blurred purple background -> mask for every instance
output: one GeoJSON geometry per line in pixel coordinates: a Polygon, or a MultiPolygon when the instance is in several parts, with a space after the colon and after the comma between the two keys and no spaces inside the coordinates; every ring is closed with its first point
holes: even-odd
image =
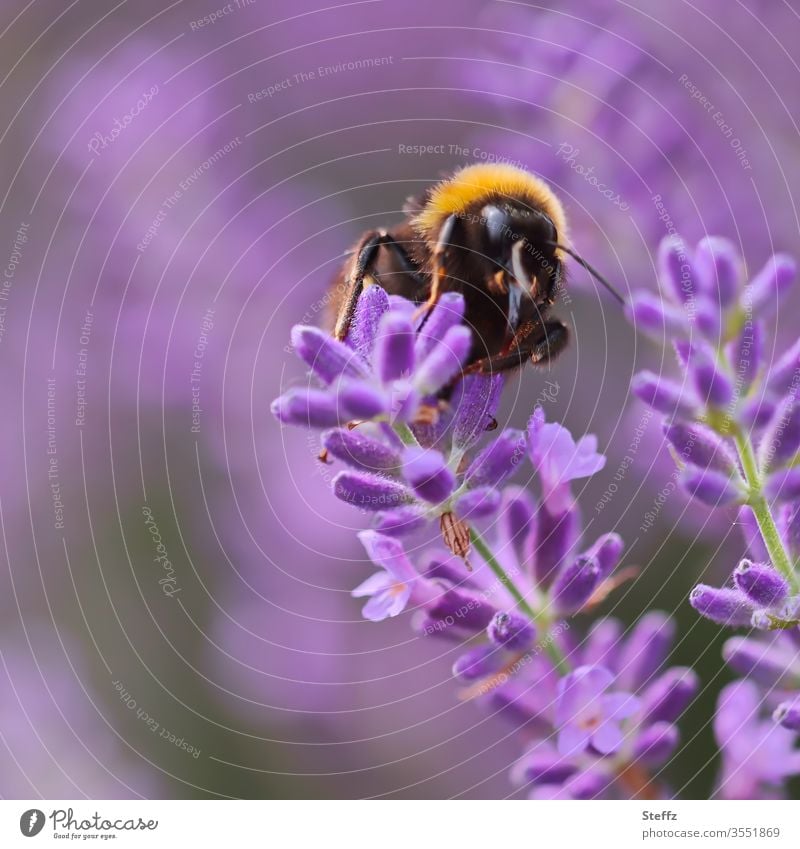
{"type": "MultiPolygon", "coordinates": [[[[278,427],[268,402],[303,374],[286,347],[293,323],[322,321],[328,285],[345,252],[364,229],[397,221],[404,199],[459,165],[505,157],[549,178],[566,201],[574,245],[621,287],[655,285],[652,251],[673,227],[693,240],[711,231],[734,239],[754,269],[774,250],[798,251],[797,99],[800,19],[789,3],[730,0],[544,3],[361,0],[335,5],[259,0],[159,3],[6,2],[0,15],[0,96],[3,102],[0,323],[0,370],[3,382],[0,605],[0,795],[7,797],[220,797],[505,796],[511,792],[505,772],[520,750],[502,722],[457,699],[448,648],[410,635],[406,622],[366,623],[348,592],[370,572],[354,534],[362,517],[334,499],[307,433],[278,427]]],[[[644,518],[673,473],[654,421],[626,400],[630,375],[653,357],[601,290],[575,269],[569,299],[558,311],[574,328],[575,344],[546,377],[559,386],[547,417],[597,434],[610,462],[582,494],[597,531],[621,530],[643,575],[613,606],[630,621],[656,595],[659,606],[684,610],[684,597],[734,523],[708,522],[676,494],[667,499],[658,528],[641,530],[644,518]],[[644,431],[612,499],[597,507],[641,425],[644,431]]],[[[530,371],[507,392],[506,416],[522,424],[546,380],[530,371]]],[[[690,663],[694,641],[707,641],[702,625],[683,648],[690,663]]],[[[700,710],[693,731],[709,736],[700,710]]]]}

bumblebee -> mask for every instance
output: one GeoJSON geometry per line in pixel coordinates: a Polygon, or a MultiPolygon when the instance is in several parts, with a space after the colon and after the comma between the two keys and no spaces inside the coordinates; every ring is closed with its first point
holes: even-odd
{"type": "Polygon", "coordinates": [[[405,220],[390,230],[370,230],[362,236],[334,284],[335,336],[344,340],[364,286],[376,285],[419,304],[421,312],[427,314],[444,292],[458,291],[465,297],[465,322],[473,331],[473,344],[464,373],[498,373],[516,370],[529,361],[538,365],[552,361],[568,344],[569,332],[563,322],[547,315],[565,278],[564,258],[567,253],[609,287],[604,280],[566,245],[566,218],[562,205],[545,181],[519,168],[503,164],[478,164],[462,168],[404,205],[405,220]]]}

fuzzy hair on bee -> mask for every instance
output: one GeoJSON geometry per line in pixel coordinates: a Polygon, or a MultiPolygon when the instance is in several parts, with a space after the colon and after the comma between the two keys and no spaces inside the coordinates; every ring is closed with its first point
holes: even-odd
{"type": "Polygon", "coordinates": [[[517,370],[527,362],[542,364],[551,362],[568,345],[568,327],[548,313],[565,278],[565,254],[573,257],[591,272],[597,274],[571,250],[567,241],[567,222],[563,206],[550,187],[540,178],[520,168],[505,164],[476,164],[462,168],[405,204],[405,219],[393,228],[368,231],[361,237],[334,284],[335,335],[340,340],[346,337],[359,297],[365,286],[376,285],[419,304],[420,313],[427,314],[444,292],[460,292],[465,300],[465,322],[472,330],[473,342],[464,373],[493,374],[517,370]]]}

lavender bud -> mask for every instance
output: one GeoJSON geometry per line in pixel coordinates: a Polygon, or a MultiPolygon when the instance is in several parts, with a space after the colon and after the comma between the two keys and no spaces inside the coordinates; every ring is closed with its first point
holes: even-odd
{"type": "Polygon", "coordinates": [[[797,453],[800,448],[800,403],[790,396],[781,403],[763,435],[759,444],[758,452],[760,465],[765,470],[782,466],[792,459],[797,453]]]}
{"type": "Polygon", "coordinates": [[[663,284],[670,287],[679,303],[687,303],[698,294],[692,264],[689,258],[685,243],[678,236],[668,236],[663,239],[658,249],[658,259],[659,277],[663,284]]]}
{"type": "Polygon", "coordinates": [[[367,375],[367,371],[362,360],[351,348],[317,328],[304,325],[296,325],[291,332],[291,340],[297,354],[325,383],[329,384],[342,375],[348,375],[354,377],[363,377],[367,375]]]}
{"type": "Polygon", "coordinates": [[[668,761],[679,743],[680,737],[678,730],[675,726],[665,722],[659,722],[643,730],[639,735],[634,746],[633,759],[652,769],[662,766],[668,761]]]}
{"type": "Polygon", "coordinates": [[[522,765],[521,774],[524,781],[537,784],[562,783],[576,771],[576,767],[554,749],[541,744],[538,748],[525,757],[522,765]]]}
{"type": "Polygon", "coordinates": [[[657,411],[669,416],[675,416],[692,419],[696,412],[694,403],[689,399],[681,386],[674,381],[657,375],[649,371],[643,371],[635,374],[631,382],[631,390],[635,396],[657,411]]]}
{"type": "Polygon", "coordinates": [[[615,533],[607,533],[598,538],[588,551],[584,555],[597,561],[601,581],[610,576],[618,564],[624,547],[624,543],[621,537],[615,533]]]}
{"type": "Polygon", "coordinates": [[[790,256],[783,254],[775,254],[766,264],[745,289],[741,299],[743,309],[754,314],[766,314],[776,309],[781,295],[793,284],[796,274],[796,266],[794,261],[790,256]]]}
{"type": "Polygon", "coordinates": [[[756,378],[763,364],[764,356],[764,333],[762,323],[758,321],[746,321],[735,340],[726,347],[726,356],[732,372],[735,374],[740,385],[740,391],[743,395],[749,390],[756,378]]]}
{"type": "Polygon", "coordinates": [[[376,439],[359,433],[355,430],[339,428],[323,432],[321,440],[323,445],[331,455],[347,463],[355,468],[365,471],[390,471],[398,469],[400,464],[400,455],[395,449],[376,439]]]}
{"type": "Polygon", "coordinates": [[[413,502],[413,497],[408,488],[401,484],[386,478],[361,472],[342,471],[333,478],[333,492],[340,499],[364,510],[373,511],[381,511],[413,502]]]}
{"type": "Polygon", "coordinates": [[[600,572],[597,560],[581,556],[561,570],[555,579],[551,592],[551,599],[554,609],[561,614],[575,613],[588,601],[600,582],[600,572]]]}
{"type": "Polygon", "coordinates": [[[489,638],[496,646],[505,648],[511,651],[524,651],[530,648],[535,638],[536,632],[532,624],[526,619],[514,613],[498,612],[493,618],[488,627],[487,632],[489,638]]]}
{"type": "Polygon", "coordinates": [[[782,726],[792,731],[800,731],[800,699],[794,699],[794,700],[781,703],[776,709],[773,714],[774,720],[782,726]]]}
{"type": "Polygon", "coordinates": [[[765,485],[765,493],[770,500],[789,501],[800,499],[800,467],[794,467],[787,470],[774,473],[768,476],[765,485]]]}
{"type": "Polygon", "coordinates": [[[610,781],[608,774],[596,769],[587,769],[569,778],[564,784],[564,790],[568,798],[579,800],[597,799],[609,787],[610,781]]]}
{"type": "Polygon", "coordinates": [[[616,659],[618,651],[622,643],[623,626],[619,620],[608,618],[598,620],[593,623],[587,636],[581,658],[581,665],[595,666],[593,665],[616,668],[616,659]]]}
{"type": "Polygon", "coordinates": [[[732,303],[735,298],[743,280],[743,271],[740,256],[735,246],[730,240],[718,237],[706,237],[698,243],[694,256],[694,265],[698,281],[699,288],[714,297],[724,307],[732,303]]]}
{"type": "Polygon", "coordinates": [[[491,376],[476,374],[464,376],[457,384],[451,405],[455,412],[453,423],[453,444],[455,449],[464,451],[482,436],[491,423],[499,405],[504,379],[503,373],[491,376]]]}
{"type": "Polygon", "coordinates": [[[336,385],[336,392],[338,404],[346,414],[342,418],[369,420],[386,412],[386,396],[379,390],[363,382],[344,378],[336,385]]]}
{"type": "Polygon", "coordinates": [[[419,366],[414,379],[416,387],[423,396],[434,394],[461,372],[462,365],[468,356],[472,345],[472,332],[468,327],[461,325],[449,328],[442,339],[419,366]]]}
{"type": "Polygon", "coordinates": [[[508,428],[484,448],[472,462],[465,473],[464,482],[468,487],[487,486],[498,486],[515,471],[517,465],[525,456],[526,437],[522,431],[508,428]]]}
{"type": "Polygon", "coordinates": [[[453,622],[459,627],[477,633],[485,630],[498,610],[481,597],[455,588],[448,588],[428,609],[429,618],[453,622]]]}
{"type": "Polygon", "coordinates": [[[738,483],[737,479],[708,469],[702,470],[687,468],[682,471],[679,477],[679,483],[691,496],[712,507],[723,507],[744,500],[744,493],[738,483]]]}
{"type": "Polygon", "coordinates": [[[784,521],[784,537],[791,556],[794,561],[800,560],[800,504],[793,503],[785,506],[784,521]]]}
{"type": "Polygon", "coordinates": [[[788,658],[777,647],[768,645],[761,641],[745,637],[734,637],[727,640],[723,646],[722,655],[726,663],[741,676],[751,678],[761,685],[771,688],[780,686],[788,672],[788,658]]]}
{"type": "Polygon", "coordinates": [[[383,534],[394,537],[408,535],[425,526],[427,520],[420,507],[404,506],[384,512],[378,513],[373,524],[373,529],[383,534]]]}
{"type": "Polygon", "coordinates": [[[645,689],[642,699],[642,714],[644,723],[667,722],[673,722],[677,720],[695,696],[699,689],[700,681],[696,673],[688,667],[671,667],[645,689]]]}
{"type": "Polygon", "coordinates": [[[293,388],[273,401],[271,405],[271,412],[281,423],[317,428],[328,428],[339,424],[341,409],[336,400],[330,393],[323,390],[308,388],[293,388]]]}
{"type": "Polygon", "coordinates": [[[354,315],[349,327],[346,339],[348,346],[356,350],[362,358],[369,362],[371,357],[373,341],[376,337],[379,324],[382,317],[389,308],[389,298],[387,293],[381,286],[368,286],[359,297],[354,315]]]}
{"type": "Polygon", "coordinates": [[[618,665],[618,680],[621,688],[635,692],[642,686],[648,683],[650,678],[655,674],[668,655],[675,633],[675,622],[666,614],[660,611],[653,611],[644,615],[636,624],[621,650],[618,665]]]}
{"type": "Polygon", "coordinates": [[[717,363],[713,352],[707,344],[697,344],[692,347],[688,364],[688,373],[695,387],[700,399],[709,406],[724,407],[733,399],[733,386],[729,378],[722,372],[717,363]]]}
{"type": "Polygon", "coordinates": [[[443,292],[428,315],[422,327],[418,332],[415,344],[416,361],[424,359],[444,336],[450,328],[460,324],[463,318],[465,307],[464,297],[458,292],[443,292]]]}
{"type": "Polygon", "coordinates": [[[696,423],[679,423],[664,426],[665,435],[677,452],[681,461],[702,468],[714,469],[723,472],[729,477],[737,470],[735,457],[724,440],[706,426],[696,423]]]}
{"type": "Polygon", "coordinates": [[[749,625],[753,608],[745,596],[739,590],[724,588],[714,588],[700,583],[690,593],[689,600],[692,606],[701,615],[718,624],[734,627],[738,626],[749,625]]]}
{"type": "Polygon", "coordinates": [[[470,682],[491,676],[500,671],[505,663],[505,659],[501,650],[493,645],[482,645],[470,649],[456,659],[452,668],[453,675],[463,681],[470,682]]]}
{"type": "Polygon", "coordinates": [[[536,514],[534,562],[534,571],[537,582],[543,586],[548,586],[560,565],[573,549],[580,529],[580,519],[576,508],[555,516],[542,506],[536,514]]]}
{"type": "Polygon", "coordinates": [[[463,494],[456,499],[453,510],[460,519],[467,521],[488,517],[496,513],[501,503],[501,495],[499,491],[490,487],[479,487],[463,494]]]}
{"type": "Polygon", "coordinates": [[[771,565],[754,562],[748,559],[742,559],[734,571],[733,576],[736,585],[752,602],[760,607],[773,607],[785,600],[789,592],[788,582],[771,565]]]}
{"type": "Polygon", "coordinates": [[[383,316],[379,326],[373,356],[376,374],[385,385],[411,372],[415,364],[414,351],[415,334],[409,318],[395,311],[390,311],[383,316]]]}
{"type": "Polygon", "coordinates": [[[740,424],[747,430],[758,431],[765,427],[773,416],[777,408],[777,404],[771,399],[760,396],[747,400],[738,416],[740,424]]]}
{"type": "Polygon", "coordinates": [[[800,339],[798,339],[780,358],[769,370],[767,384],[769,390],[780,396],[784,396],[795,386],[795,392],[800,378],[800,339]]]}
{"type": "Polygon", "coordinates": [[[406,449],[403,456],[403,475],[419,497],[431,503],[436,504],[443,502],[450,496],[455,485],[455,476],[447,466],[443,455],[435,450],[414,446],[406,449]]]}
{"type": "Polygon", "coordinates": [[[695,314],[695,322],[699,331],[707,338],[713,341],[718,340],[721,334],[722,320],[721,310],[719,304],[704,296],[699,296],[696,301],[695,314]]]}
{"type": "Polygon", "coordinates": [[[653,336],[661,338],[686,333],[687,329],[686,317],[683,311],[654,294],[643,290],[633,292],[630,297],[625,309],[628,320],[637,328],[653,336]]]}

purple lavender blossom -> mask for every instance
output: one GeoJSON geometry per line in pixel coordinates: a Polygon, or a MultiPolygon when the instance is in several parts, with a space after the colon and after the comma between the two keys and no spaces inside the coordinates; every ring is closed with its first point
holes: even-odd
{"type": "Polygon", "coordinates": [[[747,679],[726,686],[720,694],[714,724],[714,732],[722,754],[722,766],[715,795],[719,798],[734,799],[783,798],[785,793],[783,785],[786,779],[800,773],[800,751],[795,746],[797,735],[761,716],[762,698],[756,685],[747,679]]]}

